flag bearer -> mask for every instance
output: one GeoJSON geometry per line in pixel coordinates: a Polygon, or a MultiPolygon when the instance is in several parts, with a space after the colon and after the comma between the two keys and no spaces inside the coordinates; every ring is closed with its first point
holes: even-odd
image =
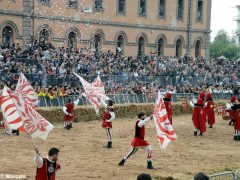
{"type": "Polygon", "coordinates": [[[135,128],[135,135],[132,141],[132,148],[129,153],[125,156],[124,156],[122,160],[120,161],[119,166],[123,166],[127,160],[128,159],[132,156],[140,149],[142,149],[146,151],[147,153],[147,168],[150,169],[154,169],[153,165],[152,164],[152,149],[149,143],[144,139],[145,137],[145,124],[154,118],[151,116],[147,118],[145,118],[145,114],[143,112],[139,112],[138,115],[138,120],[136,121],[135,128]]]}
{"type": "Polygon", "coordinates": [[[102,121],[102,127],[105,129],[108,140],[108,144],[105,146],[103,147],[112,148],[112,131],[111,133],[112,126],[112,122],[115,118],[115,115],[113,107],[113,101],[111,100],[108,101],[108,104],[104,103],[106,102],[102,100],[101,99],[102,103],[106,109],[105,108],[105,113],[104,113],[102,121]]]}

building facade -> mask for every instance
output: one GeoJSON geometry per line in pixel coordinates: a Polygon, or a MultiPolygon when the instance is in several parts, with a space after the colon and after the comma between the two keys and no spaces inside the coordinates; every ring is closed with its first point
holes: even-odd
{"type": "Polygon", "coordinates": [[[155,54],[169,56],[182,56],[186,54],[196,57],[209,55],[211,8],[212,3],[211,0],[56,0],[0,0],[0,43],[18,43],[23,45],[32,39],[36,39],[41,43],[45,43],[49,41],[56,47],[60,46],[79,47],[90,47],[104,51],[110,50],[115,51],[119,46],[124,54],[130,56],[155,54]]]}

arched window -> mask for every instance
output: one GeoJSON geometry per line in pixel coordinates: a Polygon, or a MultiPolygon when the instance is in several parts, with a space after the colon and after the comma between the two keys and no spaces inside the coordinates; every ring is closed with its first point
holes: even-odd
{"type": "Polygon", "coordinates": [[[71,48],[75,48],[77,44],[77,36],[75,32],[71,31],[68,36],[68,47],[71,48]]]}
{"type": "Polygon", "coordinates": [[[49,42],[50,35],[49,31],[46,29],[42,29],[39,34],[39,44],[41,45],[45,45],[48,40],[49,42]]]}
{"type": "Polygon", "coordinates": [[[182,56],[182,42],[179,38],[176,43],[176,55],[177,57],[182,56]]]}
{"type": "Polygon", "coordinates": [[[201,44],[200,40],[197,40],[195,46],[195,56],[196,58],[201,56],[201,44]]]}
{"type": "Polygon", "coordinates": [[[124,37],[121,35],[119,35],[117,39],[117,54],[120,54],[118,53],[123,54],[124,48],[124,37]]]}
{"type": "Polygon", "coordinates": [[[161,38],[158,40],[157,51],[158,56],[163,56],[164,54],[164,40],[161,38]]]}
{"type": "Polygon", "coordinates": [[[2,35],[2,39],[3,43],[5,43],[9,44],[9,45],[13,43],[13,38],[14,34],[13,29],[9,26],[7,26],[3,28],[2,35]]]}
{"type": "Polygon", "coordinates": [[[100,49],[101,51],[102,38],[100,34],[95,34],[94,39],[94,47],[97,53],[98,52],[99,52],[100,49]]]}
{"type": "Polygon", "coordinates": [[[140,37],[138,41],[138,56],[143,56],[144,55],[145,45],[145,39],[142,37],[140,37]]]}

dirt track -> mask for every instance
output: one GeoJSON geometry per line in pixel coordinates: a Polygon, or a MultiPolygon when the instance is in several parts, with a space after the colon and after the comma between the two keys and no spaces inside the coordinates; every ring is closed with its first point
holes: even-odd
{"type": "MultiPolygon", "coordinates": [[[[110,150],[105,149],[102,147],[106,142],[105,134],[104,130],[100,128],[100,121],[87,122],[74,124],[74,128],[70,131],[63,130],[61,124],[56,125],[56,127],[50,134],[46,142],[38,140],[37,141],[43,156],[47,155],[48,149],[53,146],[60,148],[60,162],[62,169],[58,176],[57,180],[86,180],[90,179],[107,180],[132,180],[136,179],[137,174],[144,172],[150,173],[154,178],[171,176],[177,179],[191,179],[194,174],[201,171],[211,174],[229,169],[236,169],[240,168],[239,151],[240,153],[240,142],[232,141],[233,127],[230,127],[218,117],[216,126],[212,129],[207,129],[207,133],[202,137],[192,137],[192,126],[191,115],[174,117],[174,128],[178,136],[178,140],[172,142],[166,151],[161,151],[155,138],[155,128],[152,122],[147,126],[146,133],[146,138],[151,144],[154,150],[153,155],[153,164],[156,169],[152,171],[146,170],[146,155],[144,151],[140,151],[122,167],[118,167],[118,163],[126,152],[130,149],[130,145],[134,132],[134,120],[124,119],[118,119],[113,124],[113,144],[114,148],[110,150]]],[[[34,152],[28,139],[22,135],[19,137],[1,135],[0,136],[0,173],[23,174],[27,175],[27,179],[32,180],[34,179],[36,169],[33,162],[34,152]]]]}

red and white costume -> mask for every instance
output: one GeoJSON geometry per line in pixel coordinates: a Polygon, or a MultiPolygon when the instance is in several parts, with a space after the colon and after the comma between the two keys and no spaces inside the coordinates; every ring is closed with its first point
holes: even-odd
{"type": "Polygon", "coordinates": [[[113,104],[111,100],[111,105],[107,105],[104,100],[101,100],[102,103],[105,108],[106,108],[105,111],[102,121],[102,127],[106,130],[106,134],[108,139],[108,145],[105,147],[111,148],[112,146],[112,135],[111,131],[112,127],[112,122],[115,118],[115,112],[114,114],[113,104]]]}
{"type": "Polygon", "coordinates": [[[121,161],[125,161],[137,152],[139,148],[140,148],[146,151],[147,153],[147,158],[148,162],[151,162],[152,154],[152,149],[150,145],[145,139],[145,124],[151,120],[150,118],[147,118],[142,120],[140,119],[137,120],[135,126],[135,135],[132,141],[132,148],[128,154],[124,156],[123,160],[121,161]]]}
{"type": "Polygon", "coordinates": [[[64,116],[64,128],[70,123],[72,123],[74,118],[74,107],[76,107],[78,105],[79,101],[79,99],[75,100],[77,101],[71,102],[67,102],[63,108],[64,116]]]}
{"type": "Polygon", "coordinates": [[[35,180],[55,180],[56,178],[56,174],[59,169],[60,171],[60,165],[57,163],[50,160],[46,158],[42,158],[39,154],[37,154],[34,159],[37,166],[37,169],[36,176],[35,180]]]}
{"type": "Polygon", "coordinates": [[[228,112],[230,117],[230,120],[229,125],[234,125],[234,124],[236,120],[236,116],[235,111],[231,108],[237,104],[236,102],[236,98],[237,97],[233,96],[230,98],[230,102],[226,104],[226,112],[228,112]]]}
{"type": "Polygon", "coordinates": [[[172,125],[172,111],[171,98],[171,94],[170,93],[166,93],[166,95],[164,99],[164,102],[166,109],[168,117],[169,120],[172,125]]]}
{"type": "Polygon", "coordinates": [[[212,99],[212,95],[210,93],[206,95],[206,104],[205,102],[206,110],[206,114],[208,123],[210,126],[211,127],[215,124],[215,120],[214,107],[214,103],[212,99]]]}

